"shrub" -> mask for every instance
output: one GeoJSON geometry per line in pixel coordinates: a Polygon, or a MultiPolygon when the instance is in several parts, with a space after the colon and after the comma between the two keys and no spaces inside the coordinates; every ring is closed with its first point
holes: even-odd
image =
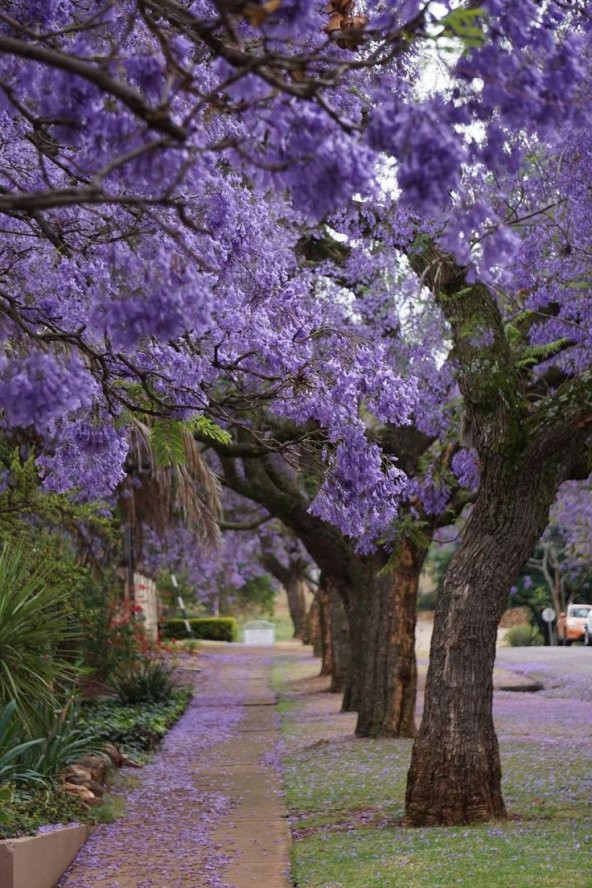
{"type": "MultiPolygon", "coordinates": [[[[210,618],[189,618],[189,623],[196,639],[232,642],[238,638],[238,627],[235,619],[230,617],[212,617],[210,618]]],[[[160,630],[162,638],[186,639],[188,635],[184,620],[176,618],[167,620],[161,624],[160,630]]]]}
{"type": "Polygon", "coordinates": [[[541,634],[537,627],[532,626],[529,624],[519,624],[509,629],[505,636],[507,643],[511,646],[537,646],[543,644],[543,639],[541,634]]]}
{"type": "Polygon", "coordinates": [[[35,734],[44,738],[40,748],[32,748],[26,758],[32,769],[49,778],[57,776],[67,765],[74,763],[87,754],[100,752],[100,745],[94,736],[84,729],[81,724],[79,711],[72,698],[61,711],[50,704],[40,709],[35,717],[33,729],[35,734]]]}
{"type": "Polygon", "coordinates": [[[45,564],[29,550],[5,543],[0,552],[0,707],[14,699],[21,720],[30,724],[38,708],[44,705],[48,696],[53,697],[60,685],[76,676],[79,672],[68,659],[58,653],[58,648],[77,638],[79,633],[74,629],[69,614],[71,596],[69,587],[52,573],[52,563],[45,564]]]}
{"type": "Polygon", "coordinates": [[[175,689],[175,685],[172,668],[161,660],[153,659],[144,659],[130,665],[124,670],[113,676],[110,683],[122,702],[131,704],[165,700],[171,697],[175,689]]]}
{"type": "Polygon", "coordinates": [[[69,764],[76,762],[87,753],[101,751],[96,740],[89,732],[81,729],[78,712],[71,701],[61,711],[50,704],[38,709],[32,721],[24,725],[16,708],[15,702],[11,701],[0,714],[0,785],[8,783],[37,783],[56,776],[69,764]]]}
{"type": "Polygon", "coordinates": [[[15,719],[16,707],[15,701],[10,701],[3,709],[0,715],[0,787],[16,782],[42,782],[41,775],[28,766],[25,759],[34,749],[38,750],[43,741],[42,739],[31,739],[23,741],[19,730],[20,726],[15,719]]]}
{"type": "Polygon", "coordinates": [[[146,635],[142,621],[138,617],[138,608],[128,601],[122,600],[116,577],[107,573],[100,583],[88,578],[80,596],[79,618],[84,630],[82,649],[82,654],[85,666],[90,669],[93,679],[107,685],[111,676],[125,671],[151,651],[151,644],[146,635]]]}

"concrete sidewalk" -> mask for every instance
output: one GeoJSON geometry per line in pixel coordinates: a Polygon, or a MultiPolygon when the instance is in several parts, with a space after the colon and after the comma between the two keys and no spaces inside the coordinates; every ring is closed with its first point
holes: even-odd
{"type": "Polygon", "coordinates": [[[125,801],[125,815],[113,824],[98,827],[59,884],[60,888],[244,888],[262,884],[268,888],[288,888],[292,884],[289,878],[290,835],[279,774],[272,764],[279,735],[270,675],[275,655],[273,650],[223,645],[209,648],[187,662],[185,678],[195,684],[195,696],[185,715],[169,733],[151,763],[133,774],[132,785],[122,791],[125,801]]]}
{"type": "Polygon", "coordinates": [[[275,709],[275,695],[270,688],[269,676],[272,658],[269,649],[261,649],[259,665],[253,657],[250,662],[247,694],[243,702],[244,714],[238,728],[240,735],[217,750],[215,760],[211,765],[206,755],[201,765],[202,779],[214,788],[218,786],[236,802],[233,809],[218,825],[212,834],[212,840],[232,856],[221,873],[223,881],[233,888],[252,888],[259,885],[271,888],[289,888],[292,884],[288,876],[290,847],[291,841],[286,809],[281,792],[280,778],[271,761],[279,738],[278,720],[275,709]],[[217,771],[215,761],[226,763],[217,771]]]}

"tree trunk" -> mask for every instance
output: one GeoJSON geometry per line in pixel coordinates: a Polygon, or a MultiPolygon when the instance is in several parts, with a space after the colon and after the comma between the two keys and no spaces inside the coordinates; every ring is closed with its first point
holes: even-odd
{"type": "Polygon", "coordinates": [[[362,689],[362,677],[364,672],[366,612],[368,601],[363,597],[368,587],[360,587],[358,577],[357,582],[350,587],[347,598],[344,602],[346,615],[349,628],[350,650],[349,668],[343,693],[342,712],[358,712],[361,703],[362,689]]]}
{"type": "Polygon", "coordinates": [[[290,573],[285,586],[290,614],[294,627],[294,632],[293,637],[296,639],[302,639],[307,613],[305,593],[306,584],[302,579],[298,570],[291,568],[290,573]]]}
{"type": "Polygon", "coordinates": [[[351,666],[351,650],[349,625],[343,600],[333,585],[329,583],[329,589],[331,616],[330,621],[332,660],[332,675],[330,691],[336,693],[343,693],[347,685],[351,666]]]}
{"type": "Polygon", "coordinates": [[[314,656],[320,656],[320,633],[319,610],[316,593],[307,614],[302,640],[304,644],[313,646],[314,656]]]}
{"type": "Polygon", "coordinates": [[[365,655],[361,698],[355,735],[362,737],[414,737],[416,733],[415,712],[417,685],[417,668],[415,650],[415,637],[417,594],[420,574],[427,550],[425,545],[420,548],[405,536],[401,543],[394,563],[384,574],[372,576],[372,588],[369,596],[365,636],[365,655]]]}
{"type": "Polygon", "coordinates": [[[319,587],[316,598],[319,610],[320,642],[321,669],[320,676],[333,675],[333,651],[331,625],[331,595],[328,580],[326,575],[321,572],[319,587]]]}
{"type": "Polygon", "coordinates": [[[501,454],[491,459],[495,464],[483,478],[477,500],[449,569],[437,602],[422,723],[414,745],[406,795],[406,814],[409,825],[450,825],[505,817],[506,812],[501,792],[501,771],[498,747],[492,716],[493,676],[497,630],[511,584],[544,528],[556,487],[552,474],[531,465],[508,467],[501,454]]]}

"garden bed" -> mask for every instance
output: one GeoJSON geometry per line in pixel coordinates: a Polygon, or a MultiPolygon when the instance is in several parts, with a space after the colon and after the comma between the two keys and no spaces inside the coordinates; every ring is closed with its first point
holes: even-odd
{"type": "MultiPolygon", "coordinates": [[[[191,690],[182,687],[167,701],[129,705],[125,705],[114,699],[97,700],[82,707],[81,724],[97,738],[99,745],[108,746],[112,760],[118,766],[133,762],[140,763],[146,759],[148,753],[155,749],[167,732],[183,714],[191,698],[191,690]]],[[[11,802],[4,801],[0,818],[0,839],[13,838],[35,834],[41,826],[53,823],[65,823],[82,820],[92,822],[113,820],[108,797],[101,807],[85,809],[73,798],[54,785],[42,788],[34,784],[26,789],[14,790],[11,802]]]]}
{"type": "MultiPolygon", "coordinates": [[[[120,812],[123,804],[118,796],[107,796],[103,802],[96,799],[96,806],[87,807],[55,782],[45,786],[34,785],[12,790],[12,800],[3,803],[0,819],[0,888],[52,888],[69,865],[92,831],[94,824],[113,821],[120,812]]],[[[109,745],[111,760],[120,765],[146,759],[147,754],[157,746],[163,737],[184,712],[192,696],[190,688],[183,688],[176,691],[170,699],[160,702],[124,704],[115,699],[96,700],[83,706],[80,721],[84,728],[97,737],[101,745],[109,745]]]]}

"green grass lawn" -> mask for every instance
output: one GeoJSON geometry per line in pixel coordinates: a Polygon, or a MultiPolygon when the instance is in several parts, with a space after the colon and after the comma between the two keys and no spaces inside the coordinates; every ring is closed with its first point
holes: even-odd
{"type": "Polygon", "coordinates": [[[281,695],[280,711],[285,749],[284,766],[286,793],[293,834],[292,876],[298,888],[447,888],[454,885],[469,888],[558,888],[565,885],[592,888],[592,757],[590,751],[590,712],[587,721],[577,714],[589,704],[534,695],[504,693],[496,696],[496,722],[500,738],[504,773],[504,792],[512,820],[484,825],[433,829],[404,829],[397,825],[403,813],[404,788],[412,741],[360,740],[353,738],[354,716],[339,712],[339,697],[325,693],[322,681],[312,679],[318,671],[318,663],[304,656],[283,658],[274,669],[274,682],[281,695]]]}

